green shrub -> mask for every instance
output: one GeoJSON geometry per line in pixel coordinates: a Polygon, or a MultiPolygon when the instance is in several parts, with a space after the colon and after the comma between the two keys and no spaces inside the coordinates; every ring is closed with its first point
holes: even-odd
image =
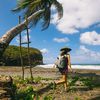
{"type": "Polygon", "coordinates": [[[32,80],[36,83],[40,83],[40,82],[42,79],[43,78],[39,76],[35,78],[32,80]]]}
{"type": "Polygon", "coordinates": [[[53,97],[49,95],[47,96],[45,96],[43,100],[53,100],[53,97]]]}
{"type": "Polygon", "coordinates": [[[33,91],[33,87],[32,86],[28,86],[28,87],[25,88],[27,89],[22,89],[17,91],[16,98],[16,100],[34,100],[35,95],[34,95],[33,91]]]}
{"type": "Polygon", "coordinates": [[[94,87],[93,80],[90,76],[89,78],[81,78],[80,81],[82,81],[85,87],[86,86],[87,86],[91,89],[94,87]]]}
{"type": "MultiPolygon", "coordinates": [[[[1,64],[8,66],[20,66],[21,65],[20,56],[20,50],[19,46],[9,46],[4,53],[3,56],[1,64]]],[[[35,65],[43,63],[43,57],[41,53],[38,49],[34,48],[30,48],[30,53],[29,57],[30,55],[31,65],[35,66],[35,65]]],[[[26,47],[22,47],[22,52],[23,64],[25,65],[29,65],[28,59],[28,55],[27,48],[26,47]]]]}

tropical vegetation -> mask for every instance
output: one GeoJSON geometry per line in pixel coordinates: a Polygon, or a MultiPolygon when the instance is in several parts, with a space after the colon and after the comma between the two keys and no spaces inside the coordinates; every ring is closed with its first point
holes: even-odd
{"type": "Polygon", "coordinates": [[[63,13],[63,9],[61,4],[56,0],[18,0],[18,6],[14,9],[12,10],[16,12],[17,11],[23,11],[24,13],[23,18],[25,19],[25,16],[27,16],[27,21],[25,20],[23,22],[16,26],[12,28],[3,35],[0,39],[0,59],[2,59],[2,57],[3,53],[8,46],[9,44],[15,36],[17,36],[21,32],[26,29],[26,26],[29,25],[28,27],[31,28],[29,27],[34,26],[39,22],[37,21],[42,21],[43,25],[42,23],[42,30],[44,30],[49,27],[52,11],[52,6],[54,5],[57,10],[58,14],[58,19],[62,18],[63,13]]]}
{"type": "MultiPolygon", "coordinates": [[[[18,46],[10,45],[5,51],[3,55],[1,65],[12,66],[21,66],[20,51],[20,47],[18,46]]],[[[42,64],[43,62],[43,57],[41,52],[39,52],[41,51],[35,48],[29,48],[30,52],[30,55],[31,65],[35,66],[33,65],[42,64]]],[[[28,55],[27,48],[26,47],[22,47],[22,53],[23,65],[27,65],[28,67],[29,64],[28,59],[28,55]]]]}
{"type": "MultiPolygon", "coordinates": [[[[20,100],[18,99],[25,100],[54,100],[54,99],[57,94],[54,93],[60,93],[58,94],[59,96],[61,91],[63,92],[61,93],[66,93],[67,96],[68,94],[68,93],[72,95],[72,94],[76,93],[77,90],[78,92],[83,90],[84,91],[86,92],[86,90],[92,90],[92,89],[100,87],[99,83],[94,84],[95,80],[97,80],[97,78],[93,76],[94,77],[82,77],[84,76],[80,77],[76,76],[72,78],[70,75],[68,78],[69,81],[68,82],[69,86],[68,84],[68,91],[66,91],[64,92],[63,88],[63,84],[55,87],[56,88],[52,88],[52,86],[50,82],[51,81],[55,80],[51,78],[45,78],[41,77],[37,76],[39,77],[35,77],[33,78],[33,82],[34,83],[30,84],[31,81],[30,78],[25,78],[25,80],[22,80],[21,77],[17,76],[15,77],[14,78],[14,84],[16,87],[16,94],[15,96],[16,100],[20,100]],[[80,91],[79,89],[80,87],[80,91]],[[42,89],[42,93],[41,91],[42,89]]],[[[78,97],[78,94],[77,97],[74,97],[74,94],[73,97],[74,99],[72,100],[82,100],[81,96],[78,97]]]]}

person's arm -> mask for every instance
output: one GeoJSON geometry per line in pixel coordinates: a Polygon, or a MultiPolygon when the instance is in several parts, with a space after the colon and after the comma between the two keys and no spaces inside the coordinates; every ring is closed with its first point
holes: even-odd
{"type": "Polygon", "coordinates": [[[70,58],[70,54],[66,55],[68,56],[68,65],[71,71],[72,71],[70,58]]]}
{"type": "Polygon", "coordinates": [[[59,60],[58,56],[57,59],[54,64],[53,67],[54,68],[56,68],[58,63],[58,58],[59,60]]]}
{"type": "Polygon", "coordinates": [[[53,68],[56,68],[56,61],[53,65],[53,68]]]}

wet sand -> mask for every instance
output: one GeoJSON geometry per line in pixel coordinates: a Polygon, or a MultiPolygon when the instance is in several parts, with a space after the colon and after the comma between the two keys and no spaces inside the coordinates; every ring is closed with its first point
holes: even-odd
{"type": "MultiPolygon", "coordinates": [[[[60,76],[60,74],[57,68],[48,68],[34,67],[33,69],[32,67],[32,72],[34,77],[41,76],[39,77],[50,78],[55,78],[60,76]]],[[[22,74],[22,68],[20,67],[2,67],[1,65],[0,70],[0,75],[4,75],[17,76],[21,76],[22,74]]],[[[89,70],[85,69],[87,70],[83,69],[73,69],[73,73],[71,73],[73,75],[77,74],[88,75],[86,76],[90,75],[88,76],[95,75],[100,75],[100,70],[89,70]]],[[[25,67],[25,77],[29,77],[30,75],[30,71],[29,67],[25,67]]],[[[69,73],[70,75],[70,71],[69,73]]]]}

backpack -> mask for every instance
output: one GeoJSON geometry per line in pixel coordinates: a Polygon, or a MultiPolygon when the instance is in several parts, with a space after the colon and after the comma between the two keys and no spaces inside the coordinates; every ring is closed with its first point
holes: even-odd
{"type": "Polygon", "coordinates": [[[57,59],[57,63],[56,64],[57,68],[64,69],[66,66],[67,68],[68,62],[67,61],[67,57],[66,56],[62,56],[57,59]]]}

